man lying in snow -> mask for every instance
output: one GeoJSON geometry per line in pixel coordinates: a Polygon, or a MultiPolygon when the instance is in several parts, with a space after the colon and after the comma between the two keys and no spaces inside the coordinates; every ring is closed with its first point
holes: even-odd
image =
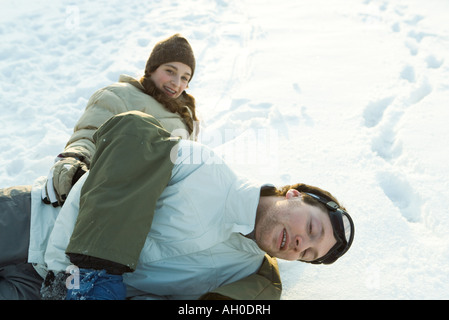
{"type": "MultiPolygon", "coordinates": [[[[41,204],[39,182],[33,188],[30,239],[28,259],[46,279],[42,290],[44,298],[91,299],[119,299],[145,297],[190,298],[280,299],[281,285],[276,261],[272,257],[316,263],[332,263],[348,250],[353,240],[354,228],[351,218],[330,193],[315,187],[299,184],[278,189],[270,185],[255,185],[234,173],[213,151],[198,143],[171,137],[153,117],[139,112],[129,112],[112,117],[95,134],[97,149],[89,171],[73,187],[62,209],[41,204]],[[71,266],[78,271],[75,275],[80,281],[66,282],[66,269],[71,266]]],[[[15,264],[0,256],[0,263],[17,276],[0,280],[0,298],[15,298],[14,293],[22,292],[23,298],[37,298],[39,279],[30,266],[23,261],[23,248],[15,264]],[[28,292],[22,291],[23,281],[16,281],[22,273],[34,279],[26,282],[28,292]],[[5,290],[6,285],[16,290],[5,290]]],[[[26,199],[29,190],[19,193],[26,199]]]]}

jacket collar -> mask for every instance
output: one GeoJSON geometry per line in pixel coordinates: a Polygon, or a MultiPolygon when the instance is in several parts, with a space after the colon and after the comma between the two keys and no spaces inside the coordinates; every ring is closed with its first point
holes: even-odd
{"type": "Polygon", "coordinates": [[[132,85],[138,89],[144,91],[144,88],[140,82],[136,79],[128,75],[124,74],[121,74],[119,78],[119,82],[124,83],[128,83],[132,85]]]}

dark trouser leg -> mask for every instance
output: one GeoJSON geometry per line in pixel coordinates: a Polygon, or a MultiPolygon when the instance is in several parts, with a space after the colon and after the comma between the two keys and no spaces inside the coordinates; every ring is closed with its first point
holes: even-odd
{"type": "Polygon", "coordinates": [[[30,234],[31,194],[31,186],[20,186],[10,188],[0,189],[0,300],[33,299],[40,299],[40,288],[43,280],[36,272],[31,264],[27,263],[30,234]]]}
{"type": "Polygon", "coordinates": [[[40,290],[43,279],[39,276],[32,265],[26,262],[7,266],[0,268],[0,300],[41,300],[40,290]]]}

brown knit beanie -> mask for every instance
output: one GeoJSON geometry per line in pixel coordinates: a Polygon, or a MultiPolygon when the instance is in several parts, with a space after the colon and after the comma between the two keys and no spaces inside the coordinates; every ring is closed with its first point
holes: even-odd
{"type": "Polygon", "coordinates": [[[191,68],[192,72],[190,79],[192,79],[195,68],[195,59],[192,48],[187,40],[179,34],[175,34],[168,38],[157,43],[153,49],[149,58],[146,65],[145,72],[145,76],[149,77],[151,73],[155,71],[159,66],[165,63],[172,62],[180,62],[185,64],[191,68]]]}

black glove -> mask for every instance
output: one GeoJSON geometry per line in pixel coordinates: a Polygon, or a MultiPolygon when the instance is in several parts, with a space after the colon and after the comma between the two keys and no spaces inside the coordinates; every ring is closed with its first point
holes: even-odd
{"type": "Polygon", "coordinates": [[[43,283],[40,291],[42,300],[65,300],[67,292],[67,287],[66,282],[69,275],[63,271],[55,273],[53,271],[49,271],[43,283]]]}

